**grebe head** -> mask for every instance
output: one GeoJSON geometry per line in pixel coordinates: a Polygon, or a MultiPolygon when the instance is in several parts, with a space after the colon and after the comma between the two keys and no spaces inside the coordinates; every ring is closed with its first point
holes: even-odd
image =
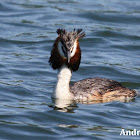
{"type": "Polygon", "coordinates": [[[82,32],[82,29],[74,29],[73,31],[69,32],[68,32],[64,29],[57,29],[57,32],[58,36],[53,46],[54,46],[52,50],[51,55],[49,62],[53,69],[58,69],[63,65],[65,64],[66,65],[73,71],[79,70],[78,69],[80,64],[81,56],[81,52],[78,40],[81,38],[83,38],[85,36],[85,32],[82,32]]]}
{"type": "Polygon", "coordinates": [[[85,33],[84,32],[80,34],[80,31],[81,33],[82,29],[75,30],[71,32],[67,32],[67,31],[62,29],[58,29],[57,32],[60,37],[59,48],[59,52],[61,55],[61,56],[66,58],[67,59],[67,63],[70,63],[70,59],[75,55],[78,44],[77,45],[77,40],[83,37],[84,37],[85,33]]]}

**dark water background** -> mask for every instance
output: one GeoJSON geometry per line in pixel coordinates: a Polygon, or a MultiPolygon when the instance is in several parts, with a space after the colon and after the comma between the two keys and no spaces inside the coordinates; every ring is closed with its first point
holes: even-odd
{"type": "Polygon", "coordinates": [[[90,139],[94,140],[135,139],[140,139],[140,136],[120,136],[121,129],[133,130],[134,128],[140,131],[140,97],[137,97],[134,101],[126,103],[118,102],[114,102],[98,104],[84,105],[86,104],[78,104],[66,112],[58,111],[50,107],[52,103],[51,98],[51,94],[56,81],[56,72],[51,69],[48,63],[49,56],[52,44],[57,36],[56,32],[57,28],[64,28],[71,30],[74,28],[82,28],[86,33],[86,37],[81,40],[80,44],[82,51],[82,62],[79,70],[73,74],[72,82],[85,78],[92,77],[104,77],[116,80],[122,83],[127,87],[135,89],[140,92],[140,1],[138,0],[80,0],[8,0],[1,0],[0,3],[0,140],[27,140],[66,139],[81,140],[90,139]]]}

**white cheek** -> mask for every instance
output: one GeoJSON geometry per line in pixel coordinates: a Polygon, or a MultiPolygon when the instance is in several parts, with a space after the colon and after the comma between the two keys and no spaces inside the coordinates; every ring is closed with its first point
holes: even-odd
{"type": "Polygon", "coordinates": [[[59,54],[63,57],[65,57],[64,52],[63,54],[62,46],[61,42],[59,42],[58,47],[59,54]]]}
{"type": "Polygon", "coordinates": [[[71,54],[71,58],[72,57],[75,55],[77,46],[76,40],[73,47],[73,50],[71,54]]]}

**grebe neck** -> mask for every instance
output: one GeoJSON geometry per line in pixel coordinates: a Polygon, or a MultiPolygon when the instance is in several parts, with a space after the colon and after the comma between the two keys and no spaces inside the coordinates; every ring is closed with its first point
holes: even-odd
{"type": "Polygon", "coordinates": [[[65,65],[63,65],[58,71],[57,82],[55,87],[54,90],[52,97],[53,98],[58,99],[62,99],[66,100],[64,99],[72,100],[73,98],[73,96],[71,92],[70,91],[70,86],[69,86],[72,74],[71,70],[65,65]]]}

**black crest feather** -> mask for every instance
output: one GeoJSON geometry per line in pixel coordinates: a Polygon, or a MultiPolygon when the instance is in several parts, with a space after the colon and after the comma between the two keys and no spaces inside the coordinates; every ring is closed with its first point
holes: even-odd
{"type": "Polygon", "coordinates": [[[64,29],[57,29],[57,31],[56,31],[58,35],[62,36],[60,37],[70,34],[76,37],[75,38],[75,39],[79,39],[84,37],[85,36],[85,32],[82,32],[82,29],[75,29],[71,32],[68,32],[64,29]]]}

